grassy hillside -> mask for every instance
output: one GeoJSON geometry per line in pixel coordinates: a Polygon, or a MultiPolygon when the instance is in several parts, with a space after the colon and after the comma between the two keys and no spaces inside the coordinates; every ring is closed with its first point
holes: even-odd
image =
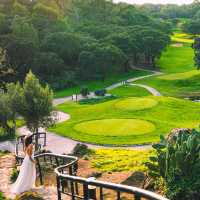
{"type": "Polygon", "coordinates": [[[118,82],[132,78],[146,75],[150,74],[150,72],[138,70],[133,70],[127,73],[118,74],[114,74],[108,78],[107,78],[103,81],[98,80],[92,81],[85,82],[87,81],[76,83],[79,85],[74,87],[68,88],[64,89],[66,90],[56,91],[55,94],[55,98],[59,98],[69,96],[73,94],[80,93],[80,88],[84,86],[89,88],[90,91],[94,91],[98,89],[102,89],[111,85],[117,82],[118,82]]]}
{"type": "Polygon", "coordinates": [[[193,42],[192,36],[182,33],[176,33],[172,38],[172,44],[166,50],[161,57],[157,62],[157,66],[164,74],[164,75],[141,80],[137,81],[137,83],[147,84],[148,85],[155,88],[159,91],[166,96],[185,97],[194,95],[198,95],[200,91],[200,86],[199,82],[200,78],[200,71],[195,69],[197,68],[194,65],[194,52],[190,44],[193,42]]]}
{"type": "MultiPolygon", "coordinates": [[[[198,92],[200,89],[200,72],[195,69],[193,59],[193,50],[190,46],[190,42],[186,40],[184,43],[173,43],[163,54],[158,62],[160,69],[165,74],[158,76],[148,78],[136,81],[136,83],[142,83],[154,87],[164,95],[164,97],[152,97],[145,89],[134,86],[122,86],[108,92],[115,95],[119,98],[102,103],[97,103],[92,105],[88,103],[83,105],[70,102],[59,106],[56,108],[71,115],[71,119],[67,122],[62,123],[51,129],[53,131],[61,135],[69,137],[80,141],[98,144],[111,145],[121,145],[144,144],[158,141],[160,135],[164,135],[174,128],[198,128],[200,117],[200,104],[192,102],[188,100],[183,100],[165,96],[175,96],[181,97],[198,92]]],[[[185,34],[178,34],[177,38],[185,40],[188,36],[185,34]]],[[[139,71],[141,72],[134,73],[134,76],[143,75],[146,73],[139,71]]],[[[124,75],[123,77],[114,78],[113,81],[125,79],[124,75]]],[[[99,84],[89,84],[93,90],[99,84]]],[[[107,82],[105,83],[99,85],[105,86],[107,82]]],[[[126,78],[131,77],[130,73],[126,78]]]]}
{"type": "Polygon", "coordinates": [[[188,45],[185,45],[181,46],[169,46],[165,52],[164,51],[160,59],[157,63],[157,64],[161,71],[165,72],[166,73],[173,73],[186,72],[190,70],[194,70],[194,60],[193,62],[194,53],[193,49],[189,46],[188,45]]]}
{"type": "Polygon", "coordinates": [[[151,94],[145,89],[137,86],[125,85],[127,86],[122,86],[109,91],[108,91],[109,93],[118,97],[131,97],[135,96],[136,97],[148,96],[151,94]]]}
{"type": "Polygon", "coordinates": [[[199,122],[200,104],[185,100],[167,97],[153,97],[149,96],[144,98],[121,98],[102,103],[91,105],[81,105],[70,102],[64,104],[57,107],[61,111],[69,113],[72,117],[69,121],[59,124],[50,130],[62,135],[69,137],[80,141],[99,144],[110,145],[143,144],[158,141],[161,134],[166,135],[172,128],[183,127],[187,127],[194,128],[198,127],[199,122]]]}

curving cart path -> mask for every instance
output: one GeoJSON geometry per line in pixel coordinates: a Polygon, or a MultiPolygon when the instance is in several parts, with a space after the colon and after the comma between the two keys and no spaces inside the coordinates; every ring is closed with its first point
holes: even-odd
{"type": "MultiPolygon", "coordinates": [[[[55,153],[61,154],[64,153],[71,153],[73,149],[77,144],[83,142],[76,141],[69,138],[64,137],[51,132],[48,132],[47,143],[46,149],[47,149],[55,153]]],[[[140,87],[142,87],[146,89],[151,93],[156,96],[161,96],[161,94],[155,89],[145,85],[137,84],[133,84],[132,82],[143,79],[155,76],[161,75],[163,73],[149,70],[145,70],[151,72],[152,72],[152,74],[138,77],[129,79],[125,82],[132,84],[130,85],[136,85],[140,87]]],[[[89,148],[97,149],[98,148],[116,148],[135,149],[150,149],[152,145],[144,145],[124,146],[105,146],[92,144],[86,143],[82,144],[86,144],[89,148]]],[[[66,121],[70,119],[70,117],[68,114],[61,112],[57,112],[58,119],[57,122],[60,123],[66,121]]],[[[71,96],[69,97],[54,99],[53,103],[55,106],[63,103],[72,100],[71,96]]],[[[110,90],[119,87],[123,85],[124,84],[120,82],[112,85],[105,89],[110,90]]],[[[29,132],[26,127],[22,127],[17,130],[21,134],[28,134],[29,132]]],[[[81,99],[81,95],[78,95],[78,99],[81,99]]],[[[90,96],[94,96],[94,93],[91,93],[90,96]]]]}
{"type": "MultiPolygon", "coordinates": [[[[76,141],[69,138],[63,137],[51,132],[48,132],[47,143],[46,149],[47,149],[55,153],[61,154],[64,153],[71,153],[73,149],[77,144],[83,142],[76,141]]],[[[133,84],[132,82],[150,77],[155,76],[161,75],[162,73],[154,71],[149,70],[145,70],[151,72],[152,72],[152,74],[144,76],[128,79],[129,80],[125,81],[131,85],[135,85],[146,89],[154,95],[157,96],[161,96],[161,95],[157,90],[146,85],[138,84],[133,84]]],[[[89,148],[97,149],[98,148],[115,148],[134,149],[150,149],[152,145],[144,145],[124,146],[104,146],[86,143],[82,144],[86,144],[89,148]]],[[[7,142],[0,143],[0,150],[8,150],[12,152],[14,152],[14,144],[16,144],[12,141],[5,141],[7,142]]],[[[58,111],[56,121],[57,119],[57,123],[61,123],[70,119],[70,115],[62,112],[58,111]]],[[[55,99],[53,101],[54,106],[56,106],[65,102],[73,100],[71,96],[68,97],[55,99]]],[[[24,126],[16,130],[21,135],[25,135],[30,134],[30,131],[24,126]]],[[[124,84],[121,82],[111,85],[105,89],[110,90],[121,86],[124,84]]],[[[78,99],[81,99],[81,95],[78,95],[78,99]]],[[[40,131],[45,131],[44,129],[40,129],[40,131]]],[[[95,95],[91,92],[91,96],[95,95]]]]}
{"type": "MultiPolygon", "coordinates": [[[[147,75],[133,78],[128,79],[125,81],[129,84],[131,84],[136,81],[139,80],[151,77],[162,75],[164,73],[160,72],[151,70],[136,68],[138,67],[132,67],[132,69],[135,69],[143,71],[151,72],[152,74],[147,75]]],[[[69,97],[58,98],[54,99],[54,102],[53,102],[56,107],[57,105],[62,104],[68,101],[72,100],[72,96],[67,96],[69,97]]],[[[123,85],[123,83],[121,82],[117,82],[119,83],[115,83],[110,86],[106,87],[105,89],[109,91],[110,90],[117,88],[123,85]]],[[[154,94],[153,90],[156,91],[156,89],[152,88],[150,90],[150,87],[146,85],[137,84],[137,86],[142,87],[148,90],[149,91],[153,91],[149,93],[152,93],[154,96],[153,92],[154,94]]],[[[94,93],[92,92],[89,97],[95,96],[94,95],[94,93]]],[[[78,99],[81,99],[82,98],[80,94],[78,95],[78,99]]]]}
{"type": "MultiPolygon", "coordinates": [[[[77,144],[80,143],[85,144],[90,148],[96,149],[99,148],[117,148],[136,149],[150,149],[151,147],[151,145],[132,146],[121,147],[111,146],[104,146],[86,143],[84,143],[70,139],[71,138],[64,137],[51,132],[47,132],[47,146],[44,148],[58,154],[62,154],[64,153],[68,154],[73,152],[72,151],[77,144]]],[[[57,114],[58,118],[57,123],[60,123],[66,121],[70,119],[70,117],[68,114],[61,112],[57,112],[57,114]]],[[[17,130],[20,135],[26,135],[30,134],[30,132],[25,126],[23,127],[22,127],[17,130]]],[[[41,128],[40,131],[45,131],[45,130],[41,128]]]]}
{"type": "Polygon", "coordinates": [[[143,88],[144,88],[150,92],[153,96],[162,96],[162,94],[160,92],[153,88],[149,86],[141,84],[129,84],[133,86],[137,86],[143,88]]]}

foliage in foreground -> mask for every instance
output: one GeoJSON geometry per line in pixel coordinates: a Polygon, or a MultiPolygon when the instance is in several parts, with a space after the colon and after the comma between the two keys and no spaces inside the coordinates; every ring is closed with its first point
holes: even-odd
{"type": "Polygon", "coordinates": [[[93,153],[92,151],[91,158],[92,166],[100,170],[100,171],[109,172],[131,171],[141,171],[145,172],[147,169],[144,163],[148,161],[148,157],[153,154],[153,151],[149,150],[139,150],[111,149],[96,149],[93,153]]]}
{"type": "Polygon", "coordinates": [[[17,109],[20,104],[20,99],[21,89],[19,84],[13,85],[15,84],[11,84],[7,86],[7,92],[1,94],[0,99],[0,111],[1,109],[0,116],[0,128],[2,128],[0,131],[0,132],[4,132],[6,133],[11,137],[15,134],[16,122],[17,113],[17,109]]]}
{"type": "Polygon", "coordinates": [[[50,126],[53,122],[53,120],[51,116],[51,112],[53,111],[53,94],[52,90],[49,89],[48,84],[45,88],[41,85],[40,85],[39,81],[36,77],[32,72],[29,72],[26,76],[25,83],[24,83],[22,88],[21,89],[21,94],[20,103],[18,106],[17,111],[24,119],[28,128],[32,131],[34,132],[38,132],[38,128],[41,127],[46,127],[50,126]]]}
{"type": "Polygon", "coordinates": [[[43,200],[43,198],[32,192],[28,192],[26,193],[25,193],[15,198],[15,200],[43,200]]]}
{"type": "Polygon", "coordinates": [[[0,149],[0,157],[5,155],[7,152],[5,151],[1,151],[0,149]]]}
{"type": "Polygon", "coordinates": [[[1,191],[0,193],[0,200],[5,200],[4,196],[3,195],[1,191]]]}
{"type": "Polygon", "coordinates": [[[200,133],[195,130],[180,129],[174,131],[169,135],[167,139],[162,137],[160,143],[152,146],[156,151],[156,156],[150,157],[151,162],[147,162],[146,165],[149,170],[149,174],[155,181],[163,180],[163,185],[167,197],[172,200],[200,200],[200,153],[199,155],[200,147],[200,133]]]}
{"type": "MultiPolygon", "coordinates": [[[[7,85],[7,91],[1,94],[0,101],[0,131],[5,133],[3,138],[11,138],[5,136],[7,134],[8,136],[12,135],[14,138],[15,134],[15,130],[17,125],[16,118],[19,116],[23,117],[27,127],[34,133],[38,133],[39,127],[48,127],[53,124],[55,120],[52,115],[53,107],[53,93],[51,89],[47,86],[43,87],[40,83],[36,76],[31,72],[29,72],[26,77],[25,81],[23,85],[17,84],[12,83],[7,85]]],[[[37,144],[37,137],[36,142],[37,144]]]]}
{"type": "Polygon", "coordinates": [[[72,155],[73,154],[74,156],[83,157],[85,155],[89,154],[91,151],[88,147],[88,146],[84,144],[79,143],[74,147],[72,155]]]}
{"type": "Polygon", "coordinates": [[[13,168],[13,169],[10,176],[10,181],[13,183],[16,181],[19,174],[19,170],[18,172],[17,168],[13,168]]]}

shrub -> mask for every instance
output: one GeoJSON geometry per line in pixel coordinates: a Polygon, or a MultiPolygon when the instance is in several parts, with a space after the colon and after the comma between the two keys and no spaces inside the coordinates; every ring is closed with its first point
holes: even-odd
{"type": "Polygon", "coordinates": [[[166,138],[162,137],[160,143],[152,146],[156,151],[156,156],[150,158],[151,162],[145,163],[149,170],[149,175],[156,181],[162,179],[165,190],[164,192],[169,199],[174,200],[200,200],[200,161],[199,157],[200,145],[200,133],[195,130],[177,129],[166,138]]]}
{"type": "Polygon", "coordinates": [[[102,176],[102,172],[92,172],[89,176],[88,174],[88,178],[92,177],[96,178],[100,178],[102,176]]]}
{"type": "Polygon", "coordinates": [[[116,99],[117,97],[110,95],[112,96],[107,96],[99,98],[95,98],[83,99],[79,101],[79,104],[84,105],[84,104],[88,104],[92,105],[105,102],[116,99]]]}
{"type": "Polygon", "coordinates": [[[105,96],[106,92],[106,89],[101,89],[103,90],[96,90],[95,93],[96,96],[105,96]]]}
{"type": "Polygon", "coordinates": [[[3,150],[0,150],[0,156],[3,156],[11,152],[8,151],[6,150],[1,151],[3,150]]]}
{"type": "Polygon", "coordinates": [[[3,129],[2,131],[0,127],[0,142],[10,140],[15,139],[15,135],[14,134],[10,134],[3,132],[3,129]]]}
{"type": "Polygon", "coordinates": [[[87,87],[83,87],[83,89],[82,87],[80,92],[83,97],[85,97],[90,94],[89,89],[87,87]]]}
{"type": "Polygon", "coordinates": [[[0,192],[0,200],[5,200],[5,199],[2,192],[0,192]]]}
{"type": "Polygon", "coordinates": [[[31,192],[27,192],[15,198],[15,200],[43,200],[43,198],[39,196],[35,193],[31,192]]]}
{"type": "Polygon", "coordinates": [[[84,157],[82,156],[86,155],[90,153],[90,151],[87,145],[83,144],[80,144],[80,143],[76,145],[73,150],[73,155],[80,157],[84,157]]]}
{"type": "Polygon", "coordinates": [[[10,181],[13,183],[16,181],[19,174],[19,171],[15,168],[13,168],[10,178],[10,181]]]}

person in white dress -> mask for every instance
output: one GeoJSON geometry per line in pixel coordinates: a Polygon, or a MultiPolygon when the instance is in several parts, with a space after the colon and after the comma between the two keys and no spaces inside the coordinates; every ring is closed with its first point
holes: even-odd
{"type": "Polygon", "coordinates": [[[20,168],[20,171],[18,177],[16,181],[12,186],[11,189],[11,193],[14,195],[18,195],[30,190],[34,187],[35,187],[36,175],[36,170],[34,157],[34,153],[32,141],[32,137],[31,136],[27,136],[24,141],[25,149],[24,147],[25,157],[22,164],[20,168]]]}

